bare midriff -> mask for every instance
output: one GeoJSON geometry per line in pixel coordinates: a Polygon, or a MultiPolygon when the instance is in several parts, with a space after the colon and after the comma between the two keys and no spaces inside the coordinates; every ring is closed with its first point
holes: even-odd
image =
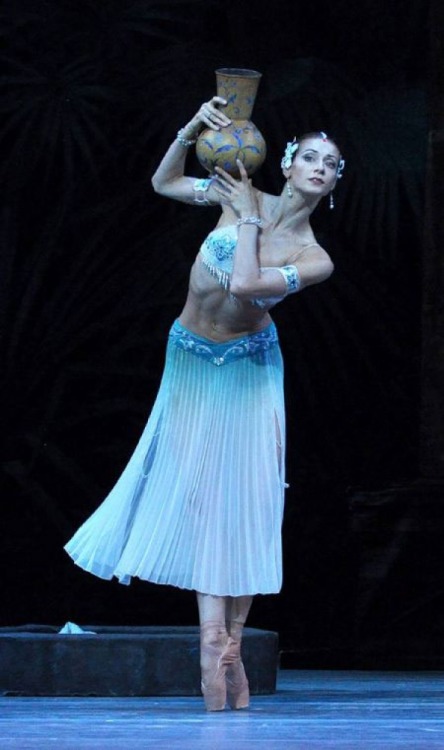
{"type": "Polygon", "coordinates": [[[223,342],[257,332],[267,327],[271,323],[271,318],[267,310],[259,308],[248,301],[234,300],[228,290],[224,289],[205,267],[198,255],[191,271],[188,293],[185,305],[179,318],[180,323],[189,330],[199,336],[219,342],[223,342]]]}

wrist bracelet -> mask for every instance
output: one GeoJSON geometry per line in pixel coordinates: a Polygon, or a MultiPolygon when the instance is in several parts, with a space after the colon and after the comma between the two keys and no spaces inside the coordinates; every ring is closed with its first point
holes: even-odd
{"type": "Polygon", "coordinates": [[[250,224],[255,225],[259,227],[262,225],[262,219],[258,216],[249,216],[245,217],[240,217],[237,221],[237,226],[241,226],[243,224],[250,224]]]}
{"type": "Polygon", "coordinates": [[[177,133],[176,139],[182,146],[187,148],[191,146],[196,143],[197,139],[187,139],[184,134],[185,132],[185,128],[181,128],[177,133]]]}

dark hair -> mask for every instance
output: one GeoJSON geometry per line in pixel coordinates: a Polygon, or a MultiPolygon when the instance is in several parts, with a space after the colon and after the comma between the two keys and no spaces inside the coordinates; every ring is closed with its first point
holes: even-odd
{"type": "Polygon", "coordinates": [[[297,142],[300,144],[305,140],[314,138],[318,139],[327,140],[331,142],[335,145],[339,152],[342,157],[341,149],[335,138],[329,135],[323,131],[312,131],[305,133],[300,137],[296,138],[297,142]]]}

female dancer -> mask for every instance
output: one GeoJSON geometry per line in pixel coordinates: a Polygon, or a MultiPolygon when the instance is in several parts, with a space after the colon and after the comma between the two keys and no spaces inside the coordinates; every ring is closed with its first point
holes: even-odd
{"type": "Polygon", "coordinates": [[[218,130],[231,122],[222,111],[226,100],[216,96],[202,106],[167,151],[152,179],[156,193],[188,203],[219,205],[222,211],[217,225],[203,243],[191,271],[188,296],[181,314],[170,330],[164,374],[152,412],[136,450],[113,490],[65,547],[76,563],[93,574],[129,583],[131,576],[196,591],[201,629],[202,690],[207,710],[224,710],[227,701],[232,708],[246,708],[249,703],[248,683],[240,654],[242,631],[255,593],[278,593],[282,581],[281,534],[284,494],[285,427],[282,360],[276,330],[268,310],[287,295],[328,278],[334,269],[331,259],[317,243],[309,223],[310,215],[324,196],[331,195],[344,164],[336,144],[324,133],[312,133],[288,144],[281,165],[286,184],[279,196],[255,190],[240,161],[238,181],[218,167],[213,178],[202,180],[184,176],[186,154],[203,126],[218,130]]]}

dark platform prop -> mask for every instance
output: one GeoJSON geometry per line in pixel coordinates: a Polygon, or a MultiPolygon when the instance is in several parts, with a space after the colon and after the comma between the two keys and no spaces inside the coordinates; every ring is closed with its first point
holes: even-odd
{"type": "MultiPolygon", "coordinates": [[[[48,696],[200,696],[199,632],[197,627],[122,627],[82,625],[83,630],[94,630],[96,634],[67,635],[58,633],[59,626],[27,625],[20,627],[0,628],[0,695],[48,696]]],[[[275,692],[278,660],[278,636],[275,632],[246,628],[243,643],[243,658],[249,678],[251,694],[269,694],[275,692]]]]}

